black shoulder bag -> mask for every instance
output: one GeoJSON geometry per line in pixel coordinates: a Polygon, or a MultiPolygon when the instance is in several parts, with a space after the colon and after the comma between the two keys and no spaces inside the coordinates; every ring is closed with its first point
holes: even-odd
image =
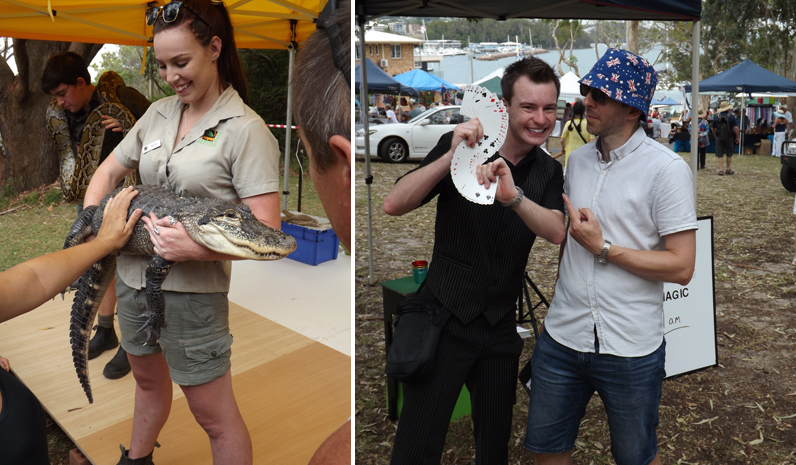
{"type": "Polygon", "coordinates": [[[398,305],[396,319],[394,325],[394,336],[387,356],[386,369],[386,374],[399,381],[413,383],[424,381],[429,378],[433,370],[436,349],[441,331],[451,315],[450,311],[431,300],[422,298],[417,293],[408,297],[398,305]]]}

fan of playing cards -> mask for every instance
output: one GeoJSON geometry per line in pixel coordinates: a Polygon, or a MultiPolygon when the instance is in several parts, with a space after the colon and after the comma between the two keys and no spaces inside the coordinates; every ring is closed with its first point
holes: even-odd
{"type": "Polygon", "coordinates": [[[483,128],[483,138],[476,143],[474,148],[470,147],[463,141],[456,147],[451,165],[451,172],[454,183],[458,190],[464,197],[473,202],[486,205],[494,203],[497,182],[491,183],[489,190],[477,182],[476,167],[482,164],[501,148],[505,140],[508,129],[508,114],[502,102],[494,93],[480,86],[472,85],[463,88],[464,92],[460,114],[472,118],[477,117],[483,128]]]}

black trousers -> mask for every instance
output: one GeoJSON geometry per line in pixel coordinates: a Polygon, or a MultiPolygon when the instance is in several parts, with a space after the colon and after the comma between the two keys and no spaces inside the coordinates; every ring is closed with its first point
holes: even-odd
{"type": "Polygon", "coordinates": [[[50,465],[46,433],[46,419],[44,411],[34,394],[13,375],[0,368],[0,393],[3,405],[0,411],[0,464],[29,465],[50,465]]]}
{"type": "Polygon", "coordinates": [[[702,169],[705,168],[706,156],[706,152],[707,146],[703,147],[698,147],[698,158],[697,156],[698,169],[702,169]]]}
{"type": "Polygon", "coordinates": [[[391,465],[431,465],[440,463],[451,416],[463,384],[467,386],[471,397],[477,465],[506,464],[511,430],[512,408],[515,403],[519,357],[524,343],[516,332],[515,313],[511,311],[492,327],[483,315],[466,325],[452,315],[440,336],[432,377],[423,383],[407,383],[403,385],[404,404],[396,435],[391,465]]]}

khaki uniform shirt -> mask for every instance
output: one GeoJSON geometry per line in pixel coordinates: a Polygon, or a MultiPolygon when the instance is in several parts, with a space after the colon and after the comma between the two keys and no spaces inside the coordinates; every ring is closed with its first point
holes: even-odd
{"type": "MultiPolygon", "coordinates": [[[[242,101],[237,92],[230,85],[220,96],[211,109],[196,123],[183,140],[176,141],[178,127],[184,106],[177,97],[165,98],[154,103],[115,150],[115,156],[121,165],[129,169],[139,168],[143,185],[165,185],[182,197],[218,198],[238,203],[244,198],[279,191],[278,157],[279,151],[276,140],[260,117],[242,101]]],[[[230,261],[188,261],[175,264],[161,288],[170,291],[204,293],[228,291],[231,269],[230,261]]],[[[125,285],[140,290],[146,286],[145,271],[150,257],[123,255],[118,258],[118,272],[125,285]]]]}

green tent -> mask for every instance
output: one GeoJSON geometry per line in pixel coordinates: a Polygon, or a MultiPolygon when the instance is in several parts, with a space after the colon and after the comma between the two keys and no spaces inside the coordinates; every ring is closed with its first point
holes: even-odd
{"type": "MultiPolygon", "coordinates": [[[[500,84],[502,77],[496,76],[486,81],[482,82],[476,85],[483,87],[496,94],[498,98],[502,98],[502,92],[500,84]]],[[[463,99],[463,91],[456,94],[459,99],[463,99]]]]}
{"type": "Polygon", "coordinates": [[[485,88],[496,94],[499,99],[503,97],[502,93],[501,84],[501,77],[496,76],[492,78],[479,84],[480,86],[485,88]]]}

